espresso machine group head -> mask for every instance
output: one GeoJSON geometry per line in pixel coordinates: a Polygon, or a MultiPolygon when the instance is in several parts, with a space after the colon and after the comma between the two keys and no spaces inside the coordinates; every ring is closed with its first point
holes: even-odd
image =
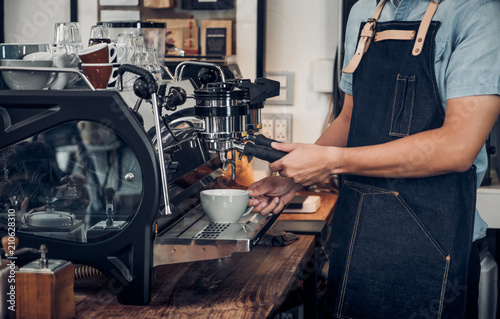
{"type": "Polygon", "coordinates": [[[204,66],[197,75],[202,84],[201,88],[194,89],[194,94],[185,98],[178,97],[186,92],[180,88],[170,87],[179,94],[165,96],[163,105],[180,105],[176,101],[182,102],[191,97],[195,100],[194,111],[194,116],[203,121],[203,128],[198,131],[198,136],[205,144],[209,152],[217,153],[224,170],[232,165],[232,179],[235,180],[236,151],[240,151],[239,157],[246,155],[250,157],[254,156],[266,160],[280,158],[285,154],[274,150],[270,147],[271,141],[261,136],[257,139],[255,134],[262,128],[261,113],[265,100],[279,95],[279,82],[263,78],[258,78],[253,82],[247,79],[234,79],[227,82],[221,69],[213,64],[193,61],[187,61],[178,65],[175,74],[175,80],[182,79],[182,73],[185,68],[191,65],[199,65],[204,66]],[[215,82],[217,78],[214,69],[220,72],[221,82],[215,82]],[[244,146],[250,141],[260,145],[256,148],[252,145],[244,146]]]}
{"type": "Polygon", "coordinates": [[[229,165],[233,166],[233,172],[235,172],[235,157],[233,145],[234,142],[243,140],[247,135],[247,117],[249,113],[249,108],[245,99],[245,91],[234,86],[230,83],[226,82],[221,82],[217,83],[209,83],[203,88],[194,91],[195,105],[194,110],[196,117],[203,120],[205,128],[204,132],[199,132],[199,138],[203,140],[209,151],[217,153],[222,164],[226,166],[229,165]],[[229,152],[234,152],[229,159],[226,154],[229,152]]]}

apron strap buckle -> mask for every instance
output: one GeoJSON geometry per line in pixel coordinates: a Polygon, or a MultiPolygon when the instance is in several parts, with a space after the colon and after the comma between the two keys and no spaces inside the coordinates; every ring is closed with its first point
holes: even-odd
{"type": "Polygon", "coordinates": [[[344,73],[353,73],[359,64],[361,60],[363,55],[367,50],[375,34],[376,20],[375,18],[369,18],[363,27],[361,31],[360,37],[356,51],[353,57],[349,63],[342,71],[344,73]]]}

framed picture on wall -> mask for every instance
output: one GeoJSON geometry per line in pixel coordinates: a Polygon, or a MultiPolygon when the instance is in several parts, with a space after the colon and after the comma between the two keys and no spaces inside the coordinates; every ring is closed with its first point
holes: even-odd
{"type": "Polygon", "coordinates": [[[234,0],[182,0],[182,9],[189,10],[226,10],[234,8],[234,0]]]}
{"type": "Polygon", "coordinates": [[[141,12],[138,10],[101,10],[100,13],[100,20],[103,21],[140,21],[141,19],[141,12]]]}

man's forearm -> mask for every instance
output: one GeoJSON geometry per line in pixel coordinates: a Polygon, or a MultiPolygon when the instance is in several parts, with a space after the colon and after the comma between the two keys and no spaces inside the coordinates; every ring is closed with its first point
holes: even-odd
{"type": "Polygon", "coordinates": [[[493,126],[500,111],[500,96],[477,96],[449,100],[445,122],[441,128],[427,131],[412,135],[386,143],[372,146],[337,149],[330,150],[338,162],[332,164],[332,173],[339,174],[352,174],[379,177],[399,178],[432,176],[447,173],[464,171],[471,167],[493,126]]]}
{"type": "Polygon", "coordinates": [[[338,163],[333,165],[334,169],[332,173],[337,174],[350,174],[376,177],[399,178],[424,177],[466,170],[473,163],[469,161],[465,166],[458,153],[460,150],[447,143],[445,137],[437,130],[432,130],[387,143],[370,146],[338,149],[333,151],[338,151],[338,163]]]}
{"type": "Polygon", "coordinates": [[[342,147],[346,146],[350,124],[352,109],[352,96],[347,94],[345,96],[345,100],[342,112],[339,115],[323,133],[320,137],[315,143],[315,144],[323,146],[335,146],[342,147]]]}

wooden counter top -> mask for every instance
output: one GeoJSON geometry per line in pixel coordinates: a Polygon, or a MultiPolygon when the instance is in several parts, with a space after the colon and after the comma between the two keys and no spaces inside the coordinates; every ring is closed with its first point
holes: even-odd
{"type": "Polygon", "coordinates": [[[302,192],[298,193],[302,195],[321,196],[321,205],[319,209],[314,213],[308,213],[304,214],[296,213],[282,213],[278,219],[279,220],[321,220],[325,221],[329,225],[333,217],[333,209],[339,194],[326,193],[302,192]]]}
{"type": "Polygon", "coordinates": [[[138,306],[122,305],[118,303],[115,296],[109,289],[109,284],[101,280],[101,286],[96,284],[99,278],[80,279],[75,281],[76,318],[157,318],[161,317],[176,318],[267,318],[275,314],[293,287],[300,273],[302,273],[308,261],[314,253],[315,236],[303,235],[295,242],[285,247],[258,246],[248,253],[235,253],[230,258],[160,266],[156,268],[156,280],[152,287],[152,300],[148,306],[138,306]]]}

